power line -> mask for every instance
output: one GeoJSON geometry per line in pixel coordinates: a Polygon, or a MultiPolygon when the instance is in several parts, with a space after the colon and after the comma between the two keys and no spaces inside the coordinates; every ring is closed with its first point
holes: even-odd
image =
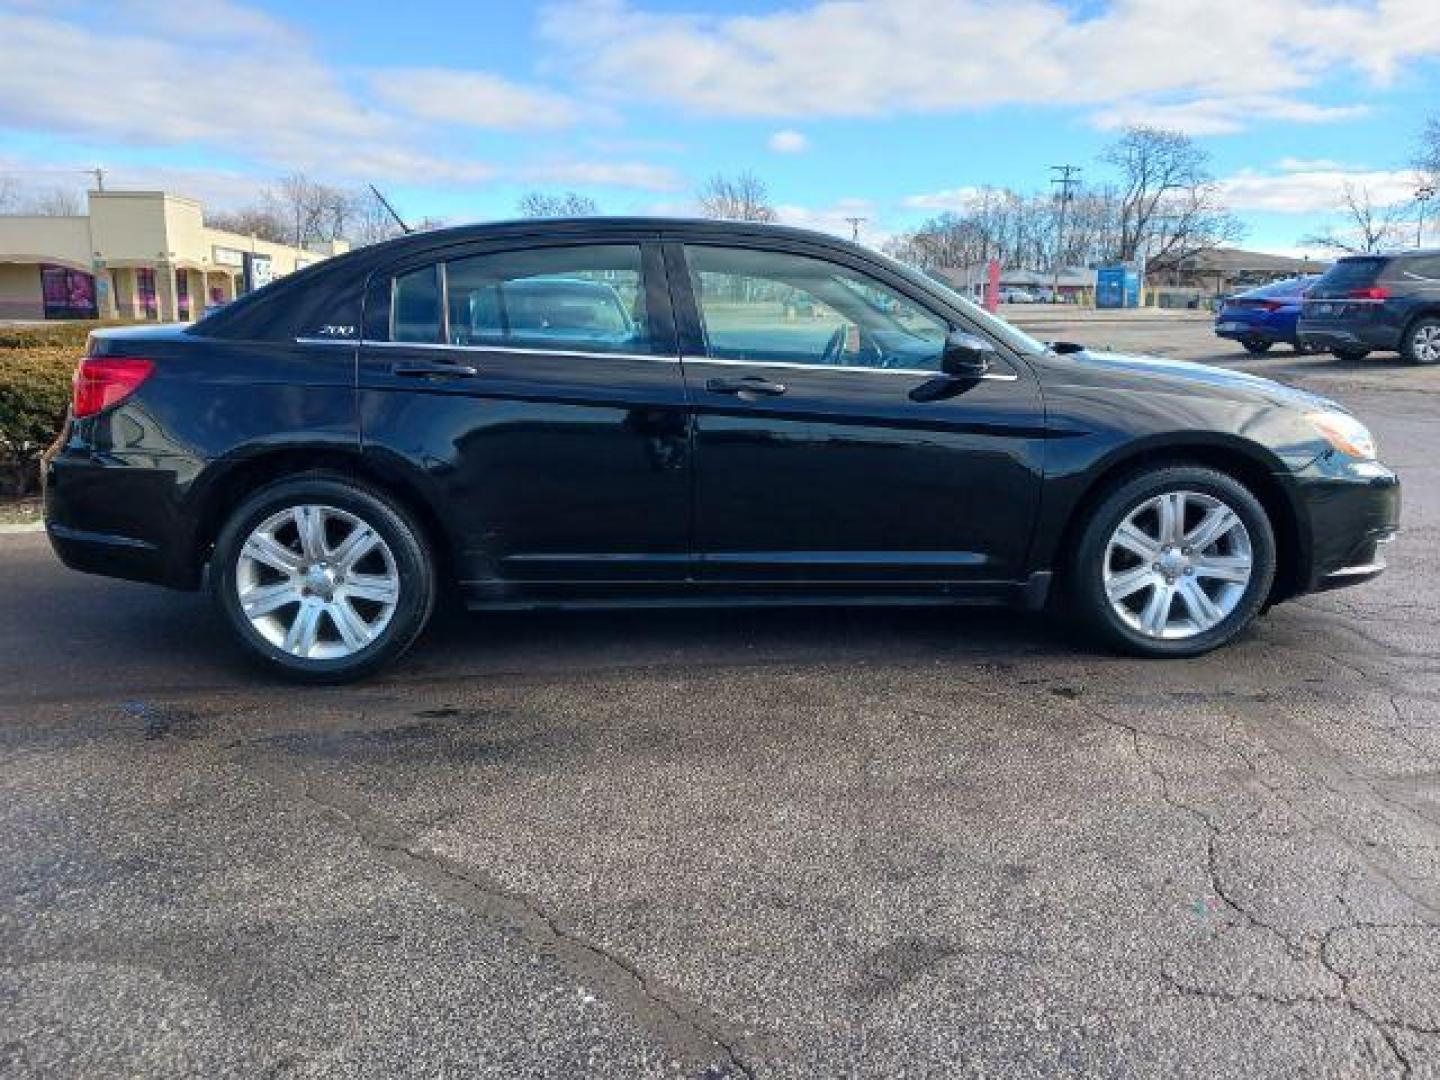
{"type": "Polygon", "coordinates": [[[1057,223],[1056,248],[1052,270],[1052,303],[1059,303],[1059,284],[1060,266],[1063,256],[1063,237],[1067,208],[1073,197],[1072,190],[1078,183],[1078,174],[1083,170],[1078,165],[1051,165],[1051,171],[1058,174],[1051,179],[1052,185],[1060,185],[1059,199],[1060,203],[1057,223]]]}

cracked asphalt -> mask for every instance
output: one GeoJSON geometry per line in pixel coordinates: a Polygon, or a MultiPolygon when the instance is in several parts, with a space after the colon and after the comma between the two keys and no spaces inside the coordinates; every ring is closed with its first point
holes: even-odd
{"type": "Polygon", "coordinates": [[[1302,384],[1345,401],[1371,423],[1406,485],[1404,531],[1379,582],[1278,607],[1235,647],[1192,662],[1144,662],[1091,652],[1054,619],[1009,613],[881,610],[446,616],[397,671],[359,687],[305,690],[265,683],[239,659],[200,598],[67,573],[38,536],[0,536],[0,1076],[429,1076],[1440,1076],[1440,374],[1379,357],[1355,365],[1285,353],[1241,361],[1199,321],[1065,322],[1025,312],[1044,334],[1221,361],[1302,384]]]}

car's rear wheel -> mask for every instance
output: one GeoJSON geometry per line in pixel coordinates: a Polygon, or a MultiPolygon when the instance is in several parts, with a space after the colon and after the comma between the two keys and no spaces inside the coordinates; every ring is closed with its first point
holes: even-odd
{"type": "Polygon", "coordinates": [[[1362,348],[1356,349],[1335,348],[1330,350],[1332,355],[1339,359],[1349,362],[1357,362],[1368,356],[1371,350],[1362,348]]]}
{"type": "Polygon", "coordinates": [[[1227,474],[1202,466],[1175,465],[1140,474],[1123,483],[1097,506],[1084,525],[1070,570],[1072,596],[1080,618],[1110,643],[1134,654],[1158,657],[1193,657],[1229,642],[1249,625],[1263,606],[1274,578],[1276,563],[1274,532],[1263,506],[1246,487],[1227,474]]]}
{"type": "Polygon", "coordinates": [[[1426,317],[1416,321],[1407,332],[1402,345],[1401,353],[1404,359],[1410,363],[1427,365],[1440,363],[1440,318],[1426,317]]]}
{"type": "Polygon", "coordinates": [[[1257,337],[1246,337],[1241,343],[1247,352],[1253,355],[1260,355],[1269,351],[1272,346],[1273,342],[1263,338],[1257,337]]]}
{"type": "Polygon", "coordinates": [[[279,482],[256,492],[231,515],[217,539],[212,567],[211,588],[222,615],[251,654],[290,677],[311,682],[338,682],[363,677],[399,656],[415,641],[428,619],[435,601],[435,572],[422,533],[402,508],[378,493],[335,476],[312,475],[279,482]]]}

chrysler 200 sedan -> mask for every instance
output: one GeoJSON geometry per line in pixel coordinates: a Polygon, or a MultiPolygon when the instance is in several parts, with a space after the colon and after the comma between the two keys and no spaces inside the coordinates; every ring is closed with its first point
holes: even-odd
{"type": "Polygon", "coordinates": [[[1111,646],[1153,657],[1190,657],[1233,640],[1271,603],[1375,577],[1398,521],[1399,487],[1364,425],[1336,403],[1259,378],[1207,367],[1040,343],[914,270],[831,236],[756,224],[646,219],[586,219],[473,226],[410,236],[334,258],[265,287],[192,326],[97,330],[76,373],[73,409],[45,464],[47,533],[63,562],[81,570],[209,592],[242,645],[278,672],[315,682],[356,678],[397,657],[418,638],[440,594],[482,608],[831,603],[972,603],[1065,608],[1111,646]]]}

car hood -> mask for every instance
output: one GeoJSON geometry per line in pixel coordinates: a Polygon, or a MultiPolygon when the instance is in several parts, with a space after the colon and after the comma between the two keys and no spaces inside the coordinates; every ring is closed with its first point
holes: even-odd
{"type": "Polygon", "coordinates": [[[1199,394],[1222,399],[1264,403],[1308,411],[1318,409],[1336,409],[1348,411],[1330,399],[1258,376],[1223,368],[1156,356],[1127,354],[1086,349],[1077,352],[1050,356],[1046,366],[1049,377],[1045,382],[1088,386],[1101,385],[1140,391],[1199,394]]]}

